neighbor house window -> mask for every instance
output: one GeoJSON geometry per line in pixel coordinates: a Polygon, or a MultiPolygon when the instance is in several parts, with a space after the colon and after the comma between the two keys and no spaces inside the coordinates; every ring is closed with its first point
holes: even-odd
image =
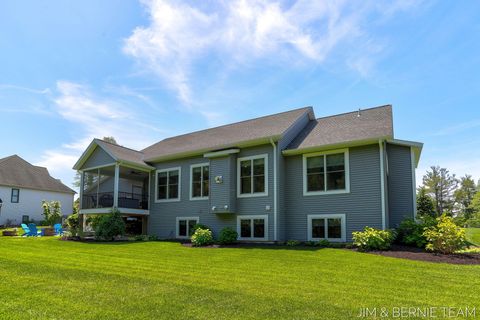
{"type": "Polygon", "coordinates": [[[346,233],[345,214],[326,214],[324,215],[309,215],[307,223],[308,225],[308,239],[311,241],[316,241],[326,239],[333,242],[346,242],[346,233]]]}
{"type": "Polygon", "coordinates": [[[253,216],[237,216],[237,231],[240,240],[267,240],[268,220],[267,215],[255,215],[253,216]]]}
{"type": "Polygon", "coordinates": [[[190,198],[194,200],[199,199],[208,199],[209,193],[209,163],[200,164],[192,165],[190,174],[191,180],[190,198]]]}
{"type": "Polygon", "coordinates": [[[250,157],[240,158],[238,159],[237,178],[237,194],[239,197],[252,196],[260,196],[267,195],[268,181],[267,177],[268,167],[268,156],[266,155],[259,155],[250,157]]]}
{"type": "Polygon", "coordinates": [[[180,186],[181,170],[178,166],[177,168],[171,168],[167,169],[157,170],[156,175],[156,201],[175,201],[180,200],[180,186]]]}
{"type": "Polygon", "coordinates": [[[194,233],[194,229],[195,225],[199,223],[199,217],[177,217],[176,220],[176,237],[179,238],[188,238],[194,233]]]}
{"type": "Polygon", "coordinates": [[[11,202],[14,203],[19,203],[19,189],[12,189],[11,192],[11,202]]]}
{"type": "Polygon", "coordinates": [[[329,152],[304,155],[303,161],[304,171],[304,195],[327,193],[340,193],[349,192],[349,177],[348,154],[348,150],[337,150],[329,152]]]}

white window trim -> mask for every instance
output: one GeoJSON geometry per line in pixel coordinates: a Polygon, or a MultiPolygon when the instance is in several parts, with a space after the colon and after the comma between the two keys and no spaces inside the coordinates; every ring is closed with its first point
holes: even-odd
{"type": "MultiPolygon", "coordinates": [[[[268,196],[269,183],[268,176],[268,154],[261,154],[259,155],[249,156],[247,157],[237,158],[237,198],[242,198],[257,197],[268,196]],[[263,158],[265,166],[264,170],[265,174],[264,178],[265,180],[265,191],[261,193],[253,193],[253,175],[252,178],[252,193],[247,193],[241,194],[241,178],[240,180],[241,173],[241,161],[259,159],[263,158]]],[[[253,174],[253,164],[252,166],[252,176],[253,174]]]]}
{"type": "MultiPolygon", "coordinates": [[[[161,169],[155,171],[155,203],[176,202],[180,201],[181,199],[181,167],[173,167],[169,168],[161,169]],[[178,194],[178,198],[170,199],[158,199],[158,174],[164,172],[173,171],[178,169],[179,173],[178,194]]],[[[168,176],[167,178],[167,184],[168,182],[168,176]]],[[[167,191],[167,197],[168,195],[168,189],[167,191]]]]}
{"type": "Polygon", "coordinates": [[[199,222],[199,217],[197,216],[193,216],[195,217],[176,217],[176,224],[175,229],[176,227],[175,235],[176,233],[176,238],[181,239],[189,239],[190,237],[188,236],[189,232],[188,227],[188,220],[196,220],[196,224],[200,223],[199,222]],[[181,220],[187,220],[187,236],[180,236],[179,233],[179,221],[181,220]]]}
{"type": "MultiPolygon", "coordinates": [[[[205,163],[195,164],[190,165],[190,181],[189,179],[190,188],[189,186],[190,192],[189,198],[191,201],[200,200],[208,200],[210,196],[193,197],[193,184],[192,186],[193,178],[193,168],[200,167],[210,166],[210,163],[208,162],[205,163]]],[[[203,169],[202,172],[202,180],[201,189],[203,192],[203,169]]],[[[210,169],[209,171],[209,180],[210,178],[210,169]]]]}
{"type": "MultiPolygon", "coordinates": [[[[349,151],[348,147],[343,149],[331,150],[329,151],[312,153],[303,155],[303,168],[302,172],[303,178],[303,196],[322,195],[341,194],[350,193],[350,178],[349,155],[349,151]],[[340,153],[344,153],[345,178],[345,189],[341,190],[319,191],[307,191],[307,159],[311,157],[319,156],[323,156],[331,154],[337,154],[340,153]]],[[[325,178],[326,176],[326,166],[325,168],[325,178]]]]}
{"type": "Polygon", "coordinates": [[[316,214],[312,215],[307,215],[307,225],[308,241],[319,241],[325,239],[331,242],[346,242],[346,214],[316,214]],[[325,232],[326,238],[312,238],[312,219],[327,219],[330,218],[341,218],[341,239],[333,238],[328,238],[328,221],[326,222],[325,227],[325,232]]]}
{"type": "Polygon", "coordinates": [[[264,241],[268,240],[268,231],[269,227],[268,222],[268,215],[237,215],[237,228],[238,240],[257,241],[264,241]],[[252,220],[255,219],[264,219],[265,228],[264,226],[264,228],[265,232],[264,237],[260,238],[256,237],[253,237],[253,221],[251,225],[252,231],[252,237],[248,238],[241,237],[241,223],[240,225],[241,220],[252,220]]]}

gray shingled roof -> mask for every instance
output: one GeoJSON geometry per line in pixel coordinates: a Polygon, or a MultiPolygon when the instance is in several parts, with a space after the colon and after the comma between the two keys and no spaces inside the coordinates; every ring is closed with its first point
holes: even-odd
{"type": "Polygon", "coordinates": [[[189,153],[210,151],[237,146],[239,144],[257,140],[273,138],[280,138],[295,122],[300,117],[306,113],[311,113],[313,118],[313,111],[311,107],[306,107],[285,112],[262,117],[217,127],[174,137],[165,139],[143,150],[144,156],[144,161],[151,161],[165,157],[171,157],[189,153]]]}
{"type": "Polygon", "coordinates": [[[40,190],[67,193],[75,193],[75,191],[64,185],[61,181],[51,177],[47,169],[43,167],[35,166],[26,161],[17,155],[13,155],[8,157],[0,159],[0,185],[17,187],[40,190]]]}
{"type": "Polygon", "coordinates": [[[143,166],[147,165],[143,160],[144,156],[142,152],[138,151],[128,148],[102,140],[98,139],[94,139],[96,143],[108,151],[116,160],[125,161],[135,164],[138,164],[143,166]]]}
{"type": "Polygon", "coordinates": [[[310,122],[306,129],[290,143],[286,150],[299,149],[303,149],[340,144],[349,142],[362,141],[384,138],[393,138],[393,130],[392,109],[391,105],[384,106],[361,110],[332,116],[319,118],[310,122]]]}

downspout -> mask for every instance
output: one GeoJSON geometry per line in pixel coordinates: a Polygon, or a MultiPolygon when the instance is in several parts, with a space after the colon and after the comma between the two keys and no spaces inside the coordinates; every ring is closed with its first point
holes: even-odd
{"type": "Polygon", "coordinates": [[[277,188],[277,146],[273,140],[274,139],[270,139],[270,143],[272,144],[273,148],[273,156],[274,154],[273,161],[273,168],[274,176],[273,174],[274,194],[274,203],[273,207],[274,213],[274,241],[277,241],[277,188]]]}
{"type": "Polygon", "coordinates": [[[381,200],[382,220],[382,229],[385,230],[386,228],[386,215],[385,194],[385,180],[384,159],[384,145],[382,140],[379,140],[379,144],[380,164],[380,168],[381,188],[381,200]]]}

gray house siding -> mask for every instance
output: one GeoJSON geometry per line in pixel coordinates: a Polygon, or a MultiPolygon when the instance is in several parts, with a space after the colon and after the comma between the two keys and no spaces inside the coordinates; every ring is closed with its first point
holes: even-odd
{"type": "Polygon", "coordinates": [[[387,152],[388,174],[387,180],[388,188],[389,210],[389,227],[394,228],[398,226],[402,220],[408,217],[413,219],[414,215],[414,207],[412,175],[411,154],[410,147],[395,145],[391,144],[387,144],[387,152]]]}
{"type": "Polygon", "coordinates": [[[367,146],[349,148],[350,184],[350,193],[340,194],[303,196],[303,161],[301,155],[285,157],[285,170],[286,182],[284,186],[285,192],[286,226],[287,224],[286,235],[287,239],[308,240],[307,216],[313,214],[346,214],[346,235],[347,241],[351,241],[351,232],[361,230],[366,226],[382,228],[381,188],[380,179],[380,158],[378,145],[369,145],[367,146]]]}
{"type": "Polygon", "coordinates": [[[212,214],[224,212],[225,213],[236,213],[236,154],[223,157],[210,159],[210,187],[209,206],[212,214]],[[215,183],[215,177],[222,177],[222,183],[215,183]],[[212,207],[215,207],[215,211],[213,211],[212,207]]]}
{"type": "MultiPolygon", "coordinates": [[[[190,165],[209,162],[209,159],[199,157],[159,163],[153,164],[156,169],[165,169],[173,167],[181,167],[181,187],[180,192],[181,196],[180,201],[168,202],[155,202],[155,171],[151,175],[152,182],[150,195],[152,200],[151,203],[148,230],[149,234],[154,234],[162,238],[175,238],[176,234],[176,217],[199,217],[199,222],[208,226],[212,229],[214,236],[218,236],[219,231],[225,227],[237,228],[237,215],[268,215],[268,240],[273,240],[273,161],[272,145],[264,145],[262,146],[242,149],[237,157],[239,158],[262,154],[268,154],[268,196],[241,198],[236,198],[236,209],[235,213],[211,213],[210,200],[190,200],[190,165]],[[270,206],[270,210],[266,210],[266,206],[270,206]]],[[[211,159],[212,168],[217,174],[222,166],[222,161],[217,161],[220,159],[211,159]]],[[[237,164],[235,159],[233,174],[236,182],[237,164]]],[[[210,175],[210,187],[212,187],[214,176],[210,175]]],[[[236,197],[236,185],[235,187],[235,199],[236,197]]],[[[226,178],[227,173],[223,174],[226,178]]]]}
{"type": "Polygon", "coordinates": [[[111,164],[115,162],[115,160],[106,152],[101,148],[100,147],[96,147],[92,154],[90,156],[84,164],[83,164],[81,169],[101,166],[107,164],[111,164]]]}
{"type": "Polygon", "coordinates": [[[298,119],[291,128],[289,128],[282,138],[278,143],[277,153],[278,189],[277,209],[278,213],[277,228],[278,236],[277,240],[282,241],[287,240],[286,233],[286,209],[285,202],[286,204],[285,195],[286,172],[285,169],[285,159],[281,153],[304,129],[308,124],[310,120],[308,115],[310,114],[306,113],[298,119]]]}

